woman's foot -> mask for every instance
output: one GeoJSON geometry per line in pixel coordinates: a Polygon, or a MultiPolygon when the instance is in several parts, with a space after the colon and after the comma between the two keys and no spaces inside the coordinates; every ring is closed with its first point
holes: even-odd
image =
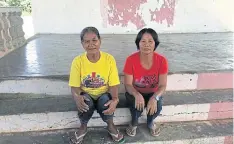
{"type": "Polygon", "coordinates": [[[136,134],[137,126],[132,126],[130,123],[129,125],[126,129],[126,132],[129,136],[134,137],[136,134]]]}
{"type": "Polygon", "coordinates": [[[152,128],[149,128],[150,134],[155,137],[159,136],[160,134],[160,127],[157,127],[156,124],[153,124],[152,128]]]}
{"type": "Polygon", "coordinates": [[[120,133],[118,129],[117,129],[113,123],[109,123],[108,126],[108,132],[111,136],[112,138],[115,142],[124,143],[125,141],[123,134],[120,133]]]}
{"type": "Polygon", "coordinates": [[[114,134],[117,134],[118,133],[117,129],[114,124],[108,124],[108,131],[114,134]]]}
{"type": "Polygon", "coordinates": [[[87,125],[81,125],[78,131],[75,132],[75,136],[76,140],[75,144],[81,144],[83,141],[85,134],[86,136],[87,130],[87,125]]]}

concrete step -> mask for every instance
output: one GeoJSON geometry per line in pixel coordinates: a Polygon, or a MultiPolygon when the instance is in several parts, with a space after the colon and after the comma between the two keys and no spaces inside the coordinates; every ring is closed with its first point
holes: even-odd
{"type": "MultiPolygon", "coordinates": [[[[150,135],[148,130],[145,125],[140,125],[137,130],[137,135],[134,137],[130,137],[125,134],[125,130],[126,126],[119,126],[120,131],[125,135],[126,143],[131,144],[137,144],[135,143],[142,144],[233,144],[233,119],[227,119],[225,120],[206,121],[188,122],[182,122],[166,123],[162,124],[158,123],[158,126],[160,126],[161,130],[160,136],[155,138],[150,135]]],[[[72,144],[72,141],[74,141],[74,133],[77,129],[63,129],[65,130],[43,131],[36,132],[16,133],[0,134],[0,144],[72,144]]],[[[112,144],[113,142],[107,132],[105,128],[101,127],[96,127],[94,128],[89,128],[84,140],[84,144],[112,144]]]]}
{"type": "MultiPolygon", "coordinates": [[[[69,128],[77,128],[79,125],[76,106],[71,95],[57,95],[23,94],[16,94],[2,93],[0,96],[0,133],[32,131],[51,130],[69,128]]],[[[191,121],[201,120],[224,119],[233,117],[233,89],[226,89],[228,90],[202,91],[187,91],[177,92],[173,91],[165,93],[162,114],[155,120],[158,122],[191,121]]],[[[123,94],[120,97],[120,102],[116,110],[114,120],[117,125],[122,125],[127,124],[130,120],[130,113],[125,102],[125,98],[123,94]]],[[[89,123],[89,127],[98,126],[103,126],[106,124],[101,119],[99,115],[95,112],[89,123]]],[[[140,123],[145,123],[146,119],[144,111],[143,116],[139,119],[140,123]]]]}
{"type": "MultiPolygon", "coordinates": [[[[0,77],[0,93],[30,93],[38,94],[61,95],[70,95],[70,88],[68,85],[68,75],[57,75],[53,76],[21,77],[0,77]]],[[[221,71],[223,72],[215,71],[208,71],[210,72],[198,73],[181,73],[169,74],[168,77],[167,91],[178,91],[197,90],[201,90],[222,89],[226,89],[233,88],[233,71],[221,71]]],[[[120,93],[124,93],[125,91],[123,83],[123,75],[120,75],[121,84],[120,87],[120,93]]]]}

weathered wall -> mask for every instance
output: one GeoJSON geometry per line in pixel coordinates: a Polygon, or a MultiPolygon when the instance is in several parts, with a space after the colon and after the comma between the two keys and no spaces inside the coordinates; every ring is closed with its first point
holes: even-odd
{"type": "Polygon", "coordinates": [[[24,33],[22,27],[23,23],[23,19],[21,17],[21,12],[20,8],[12,7],[0,7],[0,58],[2,57],[11,51],[24,45],[26,41],[25,42],[24,33]]]}
{"type": "Polygon", "coordinates": [[[232,23],[233,21],[232,16],[234,12],[232,8],[234,4],[233,0],[85,0],[87,1],[81,0],[32,0],[33,18],[35,33],[79,33],[84,27],[92,25],[97,27],[101,33],[135,33],[144,27],[151,27],[162,33],[168,33],[205,32],[218,32],[233,31],[232,23]]]}

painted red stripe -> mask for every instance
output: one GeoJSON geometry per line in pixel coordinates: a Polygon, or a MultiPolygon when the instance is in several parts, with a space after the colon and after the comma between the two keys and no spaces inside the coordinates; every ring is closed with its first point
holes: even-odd
{"type": "Polygon", "coordinates": [[[221,103],[214,103],[210,104],[210,109],[208,115],[208,120],[214,119],[218,119],[233,118],[233,102],[225,102],[221,103]]]}
{"type": "Polygon", "coordinates": [[[217,111],[221,112],[224,111],[232,111],[233,109],[233,105],[234,103],[232,102],[221,102],[219,103],[211,103],[210,106],[210,112],[214,112],[217,111]]]}
{"type": "Polygon", "coordinates": [[[206,73],[198,74],[197,90],[198,89],[222,89],[233,88],[233,73],[231,72],[227,72],[225,73],[206,73]]]}
{"type": "Polygon", "coordinates": [[[226,136],[224,142],[224,144],[233,144],[233,136],[226,136]]]}
{"type": "Polygon", "coordinates": [[[208,119],[207,120],[222,119],[234,118],[233,117],[233,111],[228,111],[226,112],[209,112],[208,115],[208,119]]]}

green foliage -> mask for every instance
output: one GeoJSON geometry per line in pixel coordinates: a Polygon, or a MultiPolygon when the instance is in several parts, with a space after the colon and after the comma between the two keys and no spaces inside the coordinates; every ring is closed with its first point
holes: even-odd
{"type": "Polygon", "coordinates": [[[20,7],[21,5],[21,0],[5,0],[5,2],[9,4],[11,6],[15,6],[20,7]]]}
{"type": "Polygon", "coordinates": [[[0,2],[4,2],[8,4],[9,6],[22,7],[23,11],[30,13],[31,13],[32,10],[31,5],[31,0],[0,0],[0,2]]]}
{"type": "Polygon", "coordinates": [[[32,9],[31,4],[31,0],[23,0],[21,3],[22,8],[23,6],[23,11],[30,13],[31,13],[32,9]]]}
{"type": "Polygon", "coordinates": [[[7,2],[1,1],[0,2],[0,7],[6,7],[10,5],[6,3],[7,2]]]}

